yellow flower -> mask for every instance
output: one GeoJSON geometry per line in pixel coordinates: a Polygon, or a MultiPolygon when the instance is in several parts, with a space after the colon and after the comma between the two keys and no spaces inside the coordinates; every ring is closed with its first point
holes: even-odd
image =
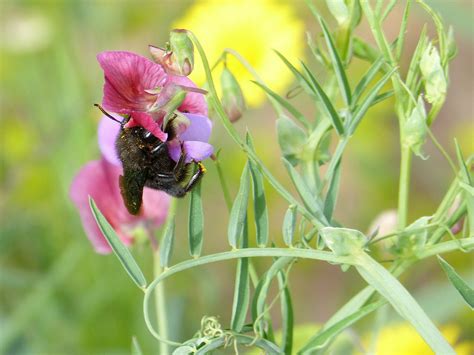
{"type": "MultiPolygon", "coordinates": [[[[409,324],[397,324],[383,328],[380,333],[377,342],[375,353],[377,355],[430,355],[434,353],[417,332],[409,324]]],[[[458,326],[454,325],[447,325],[440,328],[441,331],[445,338],[454,348],[457,355],[470,355],[474,350],[474,344],[471,342],[458,342],[460,334],[460,330],[458,326]]]]}
{"type": "MultiPolygon", "coordinates": [[[[173,28],[185,28],[191,30],[197,35],[205,50],[211,66],[215,63],[225,48],[232,48],[241,54],[254,68],[268,86],[279,93],[283,93],[293,79],[292,75],[271,49],[276,49],[283,53],[289,60],[295,63],[297,59],[302,57],[304,49],[304,23],[296,18],[290,4],[275,0],[206,0],[196,2],[184,15],[173,24],[173,28]]],[[[251,106],[257,106],[262,103],[265,96],[262,90],[248,80],[255,80],[233,57],[228,56],[227,64],[229,68],[236,77],[242,87],[246,101],[251,106]]],[[[195,70],[191,75],[192,79],[201,84],[205,82],[205,78],[200,61],[196,58],[195,70]]],[[[214,72],[214,80],[220,92],[219,79],[222,66],[214,72]]]]}

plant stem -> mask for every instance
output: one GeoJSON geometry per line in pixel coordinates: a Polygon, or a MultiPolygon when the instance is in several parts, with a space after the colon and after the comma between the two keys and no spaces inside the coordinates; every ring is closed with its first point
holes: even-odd
{"type": "MultiPolygon", "coordinates": [[[[166,301],[165,294],[164,285],[165,284],[161,283],[156,286],[155,293],[155,300],[156,316],[158,327],[162,336],[166,339],[168,338],[168,324],[166,308],[166,301]]],[[[155,250],[153,253],[153,270],[154,278],[157,278],[162,273],[162,269],[160,263],[159,250],[155,250]]],[[[159,341],[160,354],[164,355],[168,355],[168,344],[162,341],[159,341]]]]}
{"type": "MultiPolygon", "coordinates": [[[[399,185],[398,208],[398,225],[399,229],[403,229],[407,225],[408,215],[409,189],[410,183],[411,163],[412,155],[409,147],[405,147],[402,142],[401,156],[400,173],[399,185]]],[[[403,140],[403,138],[400,139],[403,140]]]]}

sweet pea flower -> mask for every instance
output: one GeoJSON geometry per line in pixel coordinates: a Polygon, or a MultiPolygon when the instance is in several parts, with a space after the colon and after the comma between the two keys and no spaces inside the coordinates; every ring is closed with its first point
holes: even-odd
{"type": "MultiPolygon", "coordinates": [[[[175,138],[168,142],[170,155],[174,160],[178,161],[182,145],[187,157],[187,162],[192,160],[200,161],[210,156],[214,149],[208,142],[212,126],[211,122],[207,117],[207,105],[203,95],[192,81],[186,77],[166,74],[162,66],[134,53],[119,51],[107,51],[99,54],[97,58],[104,72],[105,82],[102,106],[106,109],[119,114],[129,114],[131,118],[125,127],[141,126],[163,141],[167,141],[167,135],[162,129],[163,115],[155,106],[161,106],[170,100],[175,87],[184,88],[187,92],[177,110],[185,115],[177,118],[177,121],[181,128],[175,138]]],[[[120,127],[116,124],[109,127],[112,131],[111,135],[98,133],[102,140],[117,136],[120,127]]],[[[106,156],[116,156],[115,148],[111,148],[108,144],[106,156]]]]}

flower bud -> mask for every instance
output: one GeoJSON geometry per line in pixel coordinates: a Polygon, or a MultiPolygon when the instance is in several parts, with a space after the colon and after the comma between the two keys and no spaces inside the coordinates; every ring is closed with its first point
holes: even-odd
{"type": "Polygon", "coordinates": [[[192,42],[189,38],[186,30],[180,29],[175,29],[170,32],[170,40],[166,49],[164,49],[150,45],[149,48],[150,53],[154,61],[162,65],[167,73],[180,76],[187,76],[192,72],[194,64],[194,47],[192,42]]]}
{"type": "Polygon", "coordinates": [[[420,68],[424,82],[426,95],[425,96],[427,101],[432,104],[437,103],[442,103],[446,96],[447,86],[447,82],[437,49],[430,42],[422,56],[420,62],[420,68]]]}
{"type": "Polygon", "coordinates": [[[224,66],[221,76],[222,98],[222,102],[225,111],[229,118],[231,122],[237,121],[241,116],[246,107],[245,100],[241,88],[233,74],[230,72],[226,66],[224,66]]]}
{"type": "Polygon", "coordinates": [[[335,18],[340,26],[346,25],[350,19],[349,9],[344,0],[326,0],[326,4],[328,8],[331,13],[335,18]]]}
{"type": "Polygon", "coordinates": [[[418,99],[418,104],[415,106],[410,115],[404,124],[403,129],[404,145],[408,146],[416,155],[423,159],[428,159],[424,155],[422,151],[422,147],[425,142],[428,128],[426,121],[426,113],[423,100],[421,96],[418,99]]]}

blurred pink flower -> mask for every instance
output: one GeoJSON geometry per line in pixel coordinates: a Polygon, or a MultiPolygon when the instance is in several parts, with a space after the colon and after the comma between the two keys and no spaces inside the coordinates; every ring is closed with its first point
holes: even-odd
{"type": "Polygon", "coordinates": [[[110,253],[111,249],[107,241],[100,230],[93,216],[89,206],[88,197],[91,196],[104,216],[114,229],[124,244],[129,245],[134,241],[130,233],[132,229],[140,225],[152,228],[158,227],[164,223],[168,212],[170,196],[163,192],[148,188],[144,188],[142,210],[138,216],[130,215],[123,203],[118,182],[119,177],[122,173],[122,168],[112,164],[103,157],[101,160],[91,161],[84,166],[75,177],[70,188],[70,197],[78,210],[87,236],[98,253],[110,253]]]}

